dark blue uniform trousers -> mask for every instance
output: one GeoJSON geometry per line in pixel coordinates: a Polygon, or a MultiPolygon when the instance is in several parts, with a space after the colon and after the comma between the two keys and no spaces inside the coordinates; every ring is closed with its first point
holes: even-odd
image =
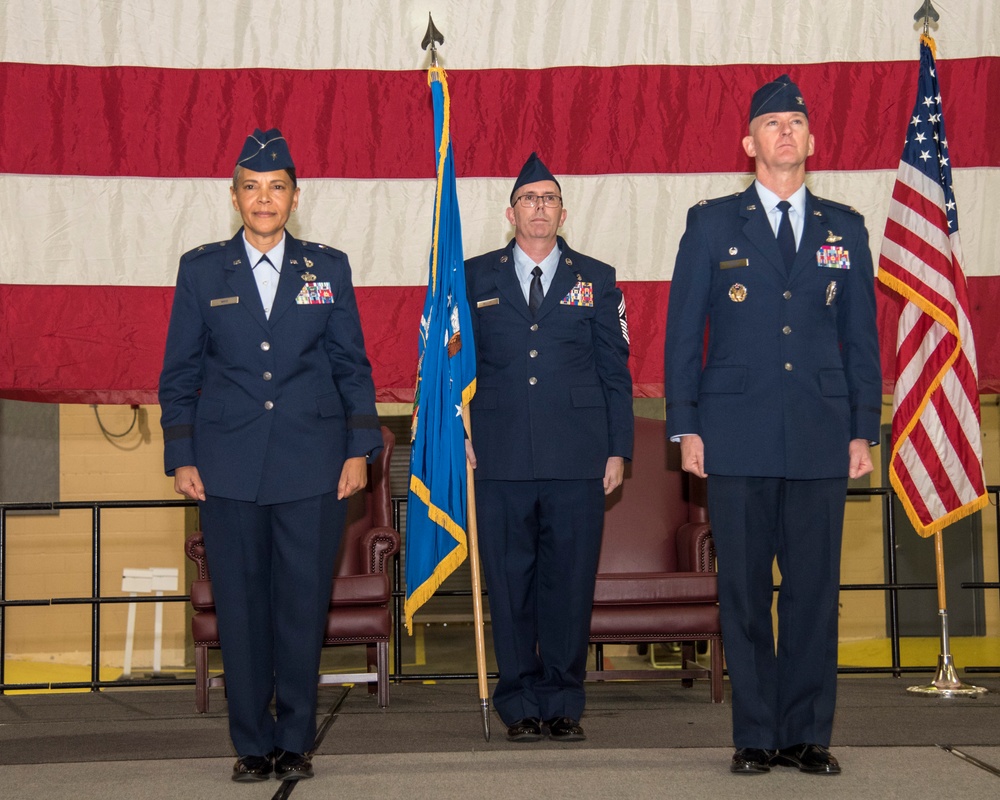
{"type": "Polygon", "coordinates": [[[829,746],[835,707],[841,546],[847,479],[799,480],[709,475],[708,504],[718,562],[721,625],[727,666],[731,682],[734,746],[777,750],[804,742],[829,746]],[[776,653],[772,621],[773,580],[772,565],[776,557],[781,577],[778,599],[778,632],[776,653]]]}
{"type": "Polygon", "coordinates": [[[494,707],[506,725],[527,717],[546,719],[563,716],[579,721],[585,706],[584,684],[595,580],[603,527],[604,504],[603,481],[599,479],[526,481],[476,480],[478,526],[499,677],[493,696],[494,707]]]}
{"type": "Polygon", "coordinates": [[[331,595],[333,572],[346,514],[346,501],[338,501],[335,492],[288,503],[264,505],[209,496],[199,507],[218,620],[226,682],[231,740],[239,756],[266,755],[276,748],[304,754],[313,748],[316,731],[317,684],[321,649],[331,595]],[[274,697],[277,720],[269,711],[274,697]]]}

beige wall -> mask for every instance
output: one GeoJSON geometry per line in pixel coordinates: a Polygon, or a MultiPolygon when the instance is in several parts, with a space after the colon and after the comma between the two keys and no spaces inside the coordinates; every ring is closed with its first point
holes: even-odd
{"type": "MultiPolygon", "coordinates": [[[[140,407],[136,427],[123,438],[109,438],[102,433],[92,406],[65,405],[60,407],[61,500],[173,499],[172,480],[162,474],[162,440],[158,406],[140,407]]],[[[91,534],[90,511],[64,511],[54,516],[9,517],[8,529],[7,574],[8,599],[78,597],[90,594],[91,534]]],[[[186,528],[192,526],[192,514],[181,509],[109,510],[103,513],[103,561],[101,571],[101,592],[120,596],[123,567],[177,567],[180,573],[179,593],[185,593],[191,575],[182,549],[186,528]]],[[[7,609],[7,657],[68,663],[90,663],[90,607],[48,607],[7,609]]],[[[842,572],[843,583],[877,583],[883,580],[881,502],[874,500],[847,503],[842,572]]],[[[843,592],[842,599],[841,637],[844,641],[882,638],[885,630],[883,596],[876,592],[843,592]]],[[[182,603],[164,605],[163,666],[181,666],[186,662],[187,608],[182,603]]],[[[988,483],[1000,484],[1000,412],[996,397],[983,397],[983,443],[988,483]]],[[[127,605],[112,605],[101,610],[103,666],[121,667],[127,605]]],[[[137,610],[134,670],[141,673],[151,667],[153,607],[141,604],[137,610]]],[[[997,573],[996,531],[991,508],[982,516],[986,580],[995,580],[997,573]]],[[[128,430],[134,413],[129,407],[101,406],[100,419],[112,434],[128,430]]],[[[995,590],[987,593],[987,629],[991,636],[1000,633],[995,590]]],[[[637,414],[662,418],[663,400],[636,401],[637,414]]],[[[876,448],[873,486],[880,483],[882,448],[876,448]]],[[[891,411],[887,404],[884,417],[887,422],[891,411]]],[[[397,409],[385,407],[381,413],[391,413],[397,409]]]]}
{"type": "MultiPolygon", "coordinates": [[[[173,499],[172,480],[162,473],[162,441],[158,407],[141,407],[133,431],[118,439],[103,435],[92,406],[66,405],[60,406],[60,501],[173,499]]],[[[89,596],[91,592],[92,527],[90,510],[71,510],[52,515],[8,517],[7,599],[39,599],[89,596]]],[[[175,567],[179,570],[179,593],[186,593],[187,577],[184,553],[185,513],[183,509],[103,510],[102,515],[102,559],[100,581],[102,595],[122,595],[122,568],[175,567]]],[[[6,651],[9,658],[89,664],[91,645],[91,611],[89,606],[9,607],[6,613],[6,651]]],[[[128,605],[105,605],[101,612],[101,644],[104,666],[121,666],[128,605]]],[[[163,665],[183,665],[186,627],[186,603],[164,604],[163,665]]],[[[138,605],[133,668],[139,673],[152,667],[153,606],[138,605]]],[[[122,406],[102,406],[98,409],[103,426],[113,435],[127,431],[132,423],[133,409],[122,406]]]]}

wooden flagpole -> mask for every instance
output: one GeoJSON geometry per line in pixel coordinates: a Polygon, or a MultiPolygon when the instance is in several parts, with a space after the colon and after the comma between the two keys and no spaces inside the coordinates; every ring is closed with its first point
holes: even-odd
{"type": "MultiPolygon", "coordinates": [[[[475,634],[478,684],[484,736],[486,741],[490,741],[490,716],[485,647],[482,594],[478,545],[478,531],[473,468],[466,459],[467,475],[468,518],[467,523],[468,557],[470,562],[475,634]]],[[[471,442],[471,422],[468,406],[464,406],[462,412],[466,433],[471,442]]]]}

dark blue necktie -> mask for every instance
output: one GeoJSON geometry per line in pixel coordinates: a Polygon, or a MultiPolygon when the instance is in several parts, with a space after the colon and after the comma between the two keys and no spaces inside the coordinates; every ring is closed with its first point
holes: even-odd
{"type": "Polygon", "coordinates": [[[533,277],[529,289],[529,296],[528,301],[529,309],[534,316],[543,302],[544,295],[543,289],[541,281],[542,271],[539,266],[535,266],[531,273],[533,277]]]}
{"type": "Polygon", "coordinates": [[[790,220],[789,213],[791,205],[788,201],[782,200],[776,206],[781,212],[781,218],[777,232],[777,243],[785,265],[786,273],[790,272],[795,259],[796,251],[795,239],[790,220]]]}

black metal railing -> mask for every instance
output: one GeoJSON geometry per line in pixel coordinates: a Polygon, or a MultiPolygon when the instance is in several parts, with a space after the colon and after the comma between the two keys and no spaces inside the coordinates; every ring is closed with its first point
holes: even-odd
{"type": "MultiPolygon", "coordinates": [[[[95,691],[123,684],[119,681],[100,680],[101,648],[101,608],[105,605],[128,603],[177,603],[190,601],[187,594],[143,597],[102,595],[100,586],[102,555],[102,513],[107,510],[194,507],[195,502],[187,500],[155,500],[151,501],[86,501],[43,503],[0,503],[0,694],[13,690],[88,689],[95,691]],[[90,596],[23,599],[7,599],[8,513],[13,512],[60,511],[65,510],[91,510],[91,566],[90,596]],[[6,683],[5,662],[7,651],[7,611],[15,608],[82,605],[90,607],[91,676],[89,681],[41,683],[6,683]]],[[[893,490],[889,488],[848,489],[848,495],[878,497],[881,501],[888,580],[882,583],[841,584],[840,591],[877,591],[885,593],[891,654],[889,666],[839,667],[839,673],[890,674],[898,678],[905,673],[935,672],[936,665],[902,666],[900,642],[899,596],[901,592],[935,590],[935,583],[899,582],[896,558],[896,527],[893,490]]],[[[394,654],[391,676],[392,681],[466,679],[477,677],[473,673],[426,673],[404,672],[402,658],[404,585],[399,558],[394,560],[392,576],[393,630],[392,639],[394,654]]],[[[147,679],[129,679],[129,686],[191,685],[194,679],[154,676],[147,679]]],[[[1000,553],[1000,507],[997,502],[1000,486],[988,486],[987,490],[991,500],[1000,553]]],[[[999,581],[961,582],[962,590],[1000,589],[999,581]]],[[[393,521],[397,530],[401,529],[402,510],[406,497],[393,496],[393,521]]],[[[999,665],[963,665],[965,672],[1000,672],[999,665]]],[[[472,596],[470,590],[438,591],[435,596],[472,596]]]]}

